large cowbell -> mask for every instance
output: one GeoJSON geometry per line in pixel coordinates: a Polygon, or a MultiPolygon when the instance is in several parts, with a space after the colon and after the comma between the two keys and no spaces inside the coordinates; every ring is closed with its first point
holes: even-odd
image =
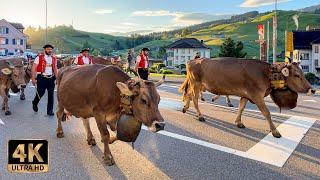
{"type": "Polygon", "coordinates": [[[121,116],[118,122],[117,123],[117,139],[126,142],[135,142],[141,130],[142,123],[138,121],[131,115],[121,115],[121,116]]]}

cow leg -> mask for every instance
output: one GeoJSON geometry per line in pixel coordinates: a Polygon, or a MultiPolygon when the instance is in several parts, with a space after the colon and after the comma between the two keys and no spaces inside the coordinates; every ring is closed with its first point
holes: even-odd
{"type": "Polygon", "coordinates": [[[199,109],[198,103],[199,95],[199,90],[196,86],[195,91],[195,96],[191,97],[193,98],[192,100],[194,104],[195,108],[197,112],[197,116],[199,121],[204,122],[205,120],[201,113],[199,109]]]}
{"type": "Polygon", "coordinates": [[[234,107],[230,100],[229,96],[227,94],[226,98],[226,102],[229,107],[234,107]]]}
{"type": "Polygon", "coordinates": [[[187,113],[186,112],[189,108],[190,107],[190,103],[191,99],[189,97],[185,100],[185,104],[182,110],[183,113],[187,113]]]}
{"type": "Polygon", "coordinates": [[[21,89],[20,100],[25,100],[25,95],[24,90],[26,89],[22,88],[21,89]]]}
{"type": "Polygon", "coordinates": [[[3,105],[2,109],[5,111],[5,115],[11,115],[11,112],[9,111],[8,100],[8,95],[9,89],[5,88],[2,87],[0,91],[0,95],[1,95],[3,99],[3,103],[2,107],[3,105]]]}
{"type": "Polygon", "coordinates": [[[102,140],[104,144],[104,156],[103,158],[106,164],[110,166],[115,164],[115,162],[109,148],[109,144],[110,136],[107,126],[106,119],[105,121],[105,116],[100,114],[95,114],[95,116],[94,116],[96,120],[97,125],[101,135],[102,140]]]}
{"type": "Polygon", "coordinates": [[[63,138],[64,136],[62,125],[62,121],[64,114],[64,108],[62,107],[58,104],[58,109],[56,113],[57,119],[57,125],[56,134],[58,138],[63,138]]]}
{"type": "Polygon", "coordinates": [[[200,97],[201,101],[205,101],[204,97],[203,96],[203,92],[200,92],[200,97]]]}
{"type": "Polygon", "coordinates": [[[281,135],[276,128],[271,119],[271,115],[268,109],[265,104],[264,100],[262,99],[257,102],[254,103],[258,106],[258,107],[262,113],[265,117],[268,123],[273,136],[280,139],[281,135]]]}
{"type": "Polygon", "coordinates": [[[235,123],[238,128],[245,128],[245,127],[241,121],[241,117],[244,109],[248,101],[248,99],[241,97],[239,105],[237,117],[235,123]]]}
{"type": "Polygon", "coordinates": [[[85,128],[85,130],[87,134],[87,141],[88,145],[90,145],[95,146],[96,144],[96,142],[92,133],[90,126],[89,118],[81,118],[84,126],[85,128]]]}

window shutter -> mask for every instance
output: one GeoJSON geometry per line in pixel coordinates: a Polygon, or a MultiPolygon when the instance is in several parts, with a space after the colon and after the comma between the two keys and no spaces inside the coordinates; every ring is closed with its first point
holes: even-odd
{"type": "Polygon", "coordinates": [[[9,34],[9,28],[6,28],[6,34],[9,34]]]}
{"type": "Polygon", "coordinates": [[[9,39],[6,38],[6,44],[9,44],[9,39]]]}
{"type": "Polygon", "coordinates": [[[16,40],[14,39],[12,39],[12,44],[15,45],[16,44],[16,40]]]}
{"type": "Polygon", "coordinates": [[[23,39],[20,39],[20,45],[23,45],[23,39]]]}

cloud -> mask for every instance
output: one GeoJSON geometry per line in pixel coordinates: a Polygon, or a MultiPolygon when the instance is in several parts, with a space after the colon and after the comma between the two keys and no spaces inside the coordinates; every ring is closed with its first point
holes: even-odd
{"type": "MultiPolygon", "coordinates": [[[[262,6],[271,5],[275,3],[275,0],[246,0],[239,6],[242,7],[249,8],[254,7],[258,7],[262,6]]],[[[278,0],[278,3],[280,3],[292,1],[293,0],[278,0]]]]}
{"type": "Polygon", "coordinates": [[[99,14],[112,14],[113,12],[113,10],[107,9],[98,9],[94,11],[94,13],[99,14]]]}
{"type": "Polygon", "coordinates": [[[179,25],[180,26],[186,26],[195,24],[199,24],[204,22],[216,20],[221,19],[230,18],[230,15],[215,14],[203,13],[194,13],[176,12],[172,12],[165,10],[159,10],[157,11],[136,11],[132,13],[133,16],[137,16],[154,17],[171,16],[173,17],[173,21],[179,25]]]}
{"type": "Polygon", "coordinates": [[[128,22],[124,22],[120,23],[121,25],[128,26],[132,27],[139,26],[139,24],[128,22]]]}

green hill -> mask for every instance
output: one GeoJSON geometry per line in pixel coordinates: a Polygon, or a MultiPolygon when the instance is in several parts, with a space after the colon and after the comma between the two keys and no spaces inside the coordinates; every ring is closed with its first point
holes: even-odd
{"type": "MultiPolygon", "coordinates": [[[[247,52],[249,57],[259,56],[259,45],[255,43],[255,40],[258,39],[257,28],[258,24],[265,24],[265,33],[266,35],[267,21],[271,22],[270,23],[270,42],[272,45],[272,18],[275,13],[264,13],[252,19],[245,21],[240,21],[235,23],[225,24],[221,24],[213,25],[209,28],[207,28],[197,31],[193,32],[186,37],[194,37],[198,39],[202,39],[208,45],[212,47],[213,54],[216,55],[218,54],[219,47],[223,42],[225,38],[217,38],[213,35],[217,34],[222,35],[226,37],[230,37],[235,40],[244,42],[245,50],[247,52]]],[[[297,29],[292,19],[292,15],[299,14],[299,30],[305,30],[306,26],[310,25],[312,26],[316,26],[320,24],[320,14],[306,13],[301,13],[294,11],[278,11],[278,53],[284,50],[285,42],[285,34],[286,26],[289,31],[297,29]]]]}

